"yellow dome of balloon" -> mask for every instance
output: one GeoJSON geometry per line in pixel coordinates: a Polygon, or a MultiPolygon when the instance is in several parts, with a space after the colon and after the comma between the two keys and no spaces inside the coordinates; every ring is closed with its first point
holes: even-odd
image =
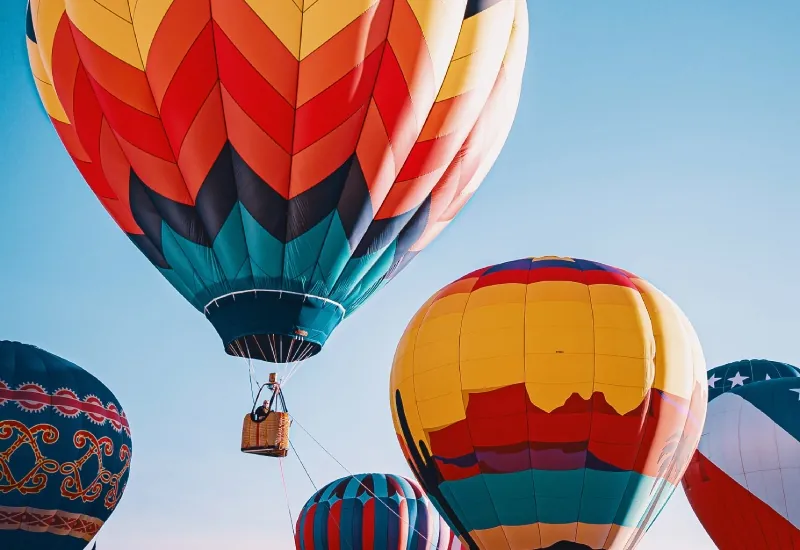
{"type": "Polygon", "coordinates": [[[706,405],[705,364],[700,343],[688,319],[674,302],[648,282],[624,270],[580,259],[546,257],[523,259],[481,269],[451,283],[428,300],[410,322],[396,351],[391,378],[391,403],[395,426],[402,448],[421,483],[468,546],[485,550],[530,550],[569,542],[569,548],[633,548],[658,514],[680,480],[702,432],[706,405]]]}

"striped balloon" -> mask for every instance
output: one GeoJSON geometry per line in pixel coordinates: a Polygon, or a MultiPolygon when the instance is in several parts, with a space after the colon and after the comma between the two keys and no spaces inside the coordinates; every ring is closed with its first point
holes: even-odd
{"type": "Polygon", "coordinates": [[[763,360],[745,360],[718,367],[708,372],[709,401],[707,418],[700,444],[682,481],[690,504],[709,535],[720,550],[763,550],[800,548],[800,471],[800,371],[791,365],[763,360]]]}
{"type": "Polygon", "coordinates": [[[350,476],[336,480],[321,489],[308,500],[298,518],[296,533],[296,550],[461,550],[462,546],[416,482],[396,475],[375,473],[350,476]]]}
{"type": "Polygon", "coordinates": [[[229,353],[283,363],[319,352],[336,326],[383,286],[444,229],[474,193],[494,163],[510,131],[519,100],[528,41],[526,0],[30,0],[26,31],[29,60],[42,101],[63,144],[93,192],[117,224],[170,283],[213,324],[229,353]]]}

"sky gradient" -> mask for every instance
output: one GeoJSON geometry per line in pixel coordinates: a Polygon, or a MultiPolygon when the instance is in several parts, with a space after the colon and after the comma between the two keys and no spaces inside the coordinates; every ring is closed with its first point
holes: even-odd
{"type": "MultiPolygon", "coordinates": [[[[519,114],[505,149],[480,190],[454,223],[392,282],[334,332],[323,353],[305,364],[287,387],[286,401],[299,422],[352,472],[378,471],[409,475],[393,431],[388,399],[388,374],[396,344],[413,312],[438,288],[477,267],[532,255],[574,256],[616,265],[650,280],[680,305],[698,332],[709,368],[739,358],[764,357],[800,365],[800,294],[797,290],[800,180],[800,4],[795,0],[725,0],[654,2],[530,0],[531,42],[519,114]]],[[[251,403],[246,364],[224,354],[214,329],[160,276],[102,209],[64,150],[38,102],[29,73],[24,44],[24,0],[0,1],[0,283],[0,338],[35,344],[87,368],[113,390],[126,410],[132,426],[134,451],[131,475],[124,499],[98,538],[100,549],[183,548],[291,548],[291,531],[277,463],[239,453],[241,422],[251,403]]],[[[641,545],[641,550],[714,549],[679,489],[641,545]]],[[[295,446],[319,486],[347,473],[295,424],[295,446]]],[[[286,479],[294,517],[313,490],[297,460],[286,462],[286,479]]]]}

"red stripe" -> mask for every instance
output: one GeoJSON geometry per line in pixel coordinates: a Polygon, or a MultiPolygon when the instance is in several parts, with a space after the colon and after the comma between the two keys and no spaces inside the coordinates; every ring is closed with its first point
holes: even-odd
{"type": "Polygon", "coordinates": [[[327,519],[328,521],[328,548],[325,550],[342,550],[340,538],[341,510],[343,501],[339,500],[332,505],[327,519]]]}
{"type": "Polygon", "coordinates": [[[365,502],[362,513],[362,548],[366,550],[374,548],[375,538],[375,498],[371,498],[365,502]]]}
{"type": "Polygon", "coordinates": [[[92,414],[103,417],[107,420],[122,424],[125,428],[129,427],[127,418],[98,405],[86,403],[74,398],[63,396],[52,396],[33,391],[8,390],[10,389],[0,388],[0,400],[7,400],[13,402],[22,401],[41,404],[58,407],[77,409],[87,414],[92,414]]]}

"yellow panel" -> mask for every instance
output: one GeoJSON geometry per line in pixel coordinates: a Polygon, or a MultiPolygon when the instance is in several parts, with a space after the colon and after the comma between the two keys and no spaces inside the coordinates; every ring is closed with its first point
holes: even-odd
{"type": "MultiPolygon", "coordinates": [[[[524,342],[522,326],[519,325],[513,328],[486,329],[475,333],[462,332],[460,343],[460,353],[461,361],[479,359],[489,359],[495,357],[504,357],[508,355],[518,355],[521,359],[524,354],[524,342]]],[[[498,369],[504,368],[499,364],[498,369]]]]}
{"type": "Polygon", "coordinates": [[[656,345],[654,387],[685,399],[690,399],[695,377],[694,354],[692,342],[687,336],[676,305],[660,291],[648,282],[638,279],[635,283],[641,292],[651,318],[656,345]]]}
{"type": "Polygon", "coordinates": [[[528,285],[527,296],[527,302],[539,302],[554,301],[559,302],[572,301],[590,303],[589,287],[585,284],[567,281],[543,281],[532,283],[528,285]]]}
{"type": "Polygon", "coordinates": [[[108,10],[129,23],[132,21],[131,16],[131,9],[128,0],[93,0],[108,10]]]}
{"type": "Polygon", "coordinates": [[[64,0],[47,0],[49,1],[40,2],[34,20],[34,27],[36,34],[37,42],[44,67],[49,77],[48,81],[52,83],[53,78],[52,73],[52,51],[55,34],[65,11],[64,0]]]}
{"type": "Polygon", "coordinates": [[[447,426],[466,418],[465,414],[464,405],[461,392],[457,391],[434,399],[416,403],[423,428],[429,431],[447,426]]]}
{"type": "Polygon", "coordinates": [[[100,47],[119,59],[132,66],[144,70],[132,24],[119,17],[93,0],[66,0],[67,12],[71,21],[83,34],[100,47]]]}
{"type": "Polygon", "coordinates": [[[475,88],[481,87],[487,95],[493,86],[505,55],[514,17],[514,4],[510,2],[501,2],[490,8],[477,17],[493,12],[492,17],[487,19],[487,35],[480,42],[480,48],[472,53],[462,57],[455,57],[450,64],[444,81],[437,97],[437,101],[442,101],[460,95],[475,88]]]}
{"type": "Polygon", "coordinates": [[[493,285],[477,289],[470,294],[466,310],[467,311],[473,310],[485,306],[500,303],[524,303],[526,294],[526,285],[509,283],[510,284],[493,285]]]}
{"type": "Polygon", "coordinates": [[[595,326],[595,352],[599,354],[638,358],[653,358],[655,349],[655,342],[651,335],[642,333],[642,331],[629,329],[621,329],[595,326]]]}
{"type": "Polygon", "coordinates": [[[303,24],[303,14],[292,0],[245,0],[258,16],[296,58],[300,60],[300,50],[301,28],[303,24]]]}
{"type": "Polygon", "coordinates": [[[308,9],[303,13],[300,59],[305,58],[366,11],[380,0],[349,0],[344,2],[340,0],[317,0],[312,9],[308,9]]]}
{"type": "Polygon", "coordinates": [[[536,383],[526,383],[526,389],[531,402],[539,408],[547,412],[550,412],[563,405],[572,394],[576,393],[586,400],[590,399],[594,388],[592,383],[547,384],[536,383]]]}
{"type": "Polygon", "coordinates": [[[463,322],[461,330],[462,334],[504,329],[518,330],[521,337],[524,333],[523,328],[525,306],[521,300],[519,303],[499,303],[490,306],[486,306],[476,309],[468,309],[463,315],[463,322]]]}
{"type": "Polygon", "coordinates": [[[451,314],[431,319],[427,319],[419,329],[417,345],[435,343],[448,338],[450,336],[459,334],[461,326],[462,318],[461,314],[451,314]]]}
{"type": "Polygon", "coordinates": [[[509,42],[505,38],[510,36],[511,28],[508,22],[509,14],[513,22],[515,7],[513,0],[502,0],[490,8],[483,10],[478,14],[463,21],[460,34],[452,58],[457,59],[467,56],[484,47],[489,43],[498,42],[503,42],[504,47],[509,42]]]}
{"type": "Polygon", "coordinates": [[[65,124],[70,124],[66,113],[60,101],[55,92],[54,87],[50,84],[37,79],[34,80],[41,100],[48,114],[53,118],[65,124]]]}
{"type": "Polygon", "coordinates": [[[595,358],[593,353],[586,354],[526,353],[526,382],[546,384],[571,384],[592,383],[595,375],[595,358]]]}
{"type": "MultiPolygon", "coordinates": [[[[546,548],[554,545],[560,541],[573,541],[577,530],[577,523],[561,524],[552,524],[540,523],[539,526],[541,534],[541,544],[543,548],[546,548]]],[[[554,501],[558,499],[549,499],[554,501]]]]}
{"type": "Polygon", "coordinates": [[[614,356],[595,354],[595,384],[599,383],[640,388],[644,391],[651,387],[654,374],[650,359],[614,356]]]}
{"type": "Polygon", "coordinates": [[[531,548],[538,548],[540,545],[540,536],[538,524],[533,525],[511,526],[503,526],[502,529],[509,543],[512,550],[528,550],[531,548]]]}
{"type": "Polygon", "coordinates": [[[526,330],[525,348],[528,353],[572,353],[593,354],[595,349],[594,344],[594,332],[592,326],[530,326],[526,320],[526,330]]]}
{"type": "Polygon", "coordinates": [[[308,9],[312,6],[317,3],[318,0],[295,0],[301,3],[301,7],[304,11],[308,9]]]}
{"type": "Polygon", "coordinates": [[[443,365],[452,364],[458,364],[459,358],[459,334],[454,334],[438,341],[425,344],[417,344],[415,351],[414,373],[419,373],[434,369],[443,365]]]}
{"type": "Polygon", "coordinates": [[[443,366],[421,373],[416,371],[414,375],[415,397],[418,402],[425,401],[444,396],[455,391],[461,391],[461,385],[460,372],[458,363],[454,363],[443,366]]]}
{"type": "Polygon", "coordinates": [[[445,315],[457,314],[460,316],[463,312],[470,296],[469,294],[464,293],[462,294],[451,294],[440,299],[435,302],[429,307],[427,319],[430,320],[445,315]]]}
{"type": "Polygon", "coordinates": [[[37,44],[26,38],[26,47],[31,71],[34,78],[42,81],[45,83],[50,84],[51,80],[43,64],[40,52],[38,48],[37,44]]]}
{"type": "Polygon", "coordinates": [[[395,395],[395,390],[399,390],[402,398],[404,409],[408,424],[415,441],[424,440],[429,441],[426,435],[420,419],[414,393],[414,384],[413,379],[404,380],[399,386],[394,387],[390,397],[391,401],[391,405],[396,431],[399,435],[403,433],[401,428],[397,420],[397,413],[395,395]]]}
{"type": "Polygon", "coordinates": [[[460,363],[461,379],[461,386],[464,391],[483,391],[521,383],[525,381],[525,366],[522,354],[508,354],[485,359],[461,359],[460,363]]]}
{"type": "Polygon", "coordinates": [[[625,414],[635,409],[642,404],[645,394],[644,389],[640,388],[623,387],[595,382],[595,391],[603,393],[607,402],[618,414],[625,414]]]}
{"type": "Polygon", "coordinates": [[[436,89],[440,88],[449,67],[462,24],[466,6],[466,0],[408,0],[409,5],[414,13],[420,25],[432,62],[434,77],[434,85],[436,89]]]}
{"type": "MultiPolygon", "coordinates": [[[[591,524],[579,522],[577,528],[576,542],[587,546],[591,548],[602,548],[611,530],[612,524],[607,524],[603,525],[599,524],[591,524]]],[[[620,503],[619,499],[608,499],[608,506],[613,509],[619,507],[620,503]]]]}
{"type": "Polygon", "coordinates": [[[174,0],[138,0],[138,4],[134,13],[133,20],[133,24],[140,51],[141,58],[146,66],[153,40],[157,31],[167,12],[174,0]]]}

